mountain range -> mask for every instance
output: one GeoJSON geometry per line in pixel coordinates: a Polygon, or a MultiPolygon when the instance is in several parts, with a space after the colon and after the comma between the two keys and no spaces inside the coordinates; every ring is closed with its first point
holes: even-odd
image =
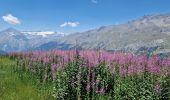
{"type": "Polygon", "coordinates": [[[1,51],[10,52],[16,52],[32,50],[38,46],[43,45],[41,44],[47,43],[54,40],[64,36],[64,34],[63,33],[51,32],[22,32],[17,30],[13,28],[9,28],[0,32],[0,45],[1,51]]]}
{"type": "Polygon", "coordinates": [[[19,51],[38,50],[46,50],[57,49],[68,50],[72,49],[89,50],[100,50],[117,51],[121,51],[137,53],[141,53],[150,51],[156,52],[154,53],[167,52],[167,54],[170,50],[170,13],[165,14],[153,15],[144,16],[138,19],[133,20],[126,23],[121,24],[117,25],[104,26],[84,32],[79,32],[70,34],[65,36],[63,33],[51,32],[52,33],[48,32],[47,33],[46,35],[41,35],[45,33],[41,32],[21,32],[12,28],[10,28],[1,32],[0,33],[1,37],[0,38],[0,50],[7,52],[19,51]]]}

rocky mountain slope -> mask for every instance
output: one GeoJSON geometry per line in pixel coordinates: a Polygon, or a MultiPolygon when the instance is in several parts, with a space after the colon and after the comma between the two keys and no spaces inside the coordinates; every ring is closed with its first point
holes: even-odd
{"type": "MultiPolygon", "coordinates": [[[[134,52],[138,52],[144,50],[144,51],[149,50],[154,48],[162,50],[166,49],[166,50],[170,48],[170,14],[163,14],[161,15],[154,15],[144,16],[141,18],[134,20],[128,22],[123,24],[117,25],[107,26],[103,26],[97,29],[95,29],[80,33],[74,33],[62,38],[55,41],[57,43],[49,44],[51,43],[44,44],[39,47],[39,49],[46,50],[53,49],[57,49],[59,44],[63,44],[67,45],[62,48],[63,49],[71,49],[75,48],[82,49],[91,49],[112,50],[120,50],[134,52]],[[50,48],[45,48],[48,46],[46,45],[52,45],[48,47],[50,48]]],[[[62,49],[60,45],[59,49],[62,49]]]]}

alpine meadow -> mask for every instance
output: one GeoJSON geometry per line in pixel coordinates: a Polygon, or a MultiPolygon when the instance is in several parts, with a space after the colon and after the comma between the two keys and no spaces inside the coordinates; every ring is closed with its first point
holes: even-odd
{"type": "Polygon", "coordinates": [[[2,0],[0,3],[0,82],[0,100],[170,100],[170,6],[169,8],[170,1],[166,0],[140,0],[142,1],[130,0],[126,1],[120,0],[2,0]]]}

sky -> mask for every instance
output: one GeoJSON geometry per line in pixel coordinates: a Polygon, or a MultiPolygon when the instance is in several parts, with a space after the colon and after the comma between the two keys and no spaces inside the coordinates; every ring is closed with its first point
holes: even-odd
{"type": "Polygon", "coordinates": [[[15,28],[21,31],[54,31],[67,33],[80,32],[85,31],[102,26],[112,25],[124,23],[141,17],[145,15],[158,14],[170,13],[170,0],[0,0],[0,30],[2,30],[11,27],[15,28]]]}

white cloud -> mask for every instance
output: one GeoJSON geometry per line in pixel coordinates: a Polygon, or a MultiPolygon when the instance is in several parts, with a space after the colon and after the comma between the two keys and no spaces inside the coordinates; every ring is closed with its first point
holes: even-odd
{"type": "Polygon", "coordinates": [[[98,2],[98,0],[91,0],[91,2],[97,4],[98,2]]]}
{"type": "Polygon", "coordinates": [[[13,14],[9,14],[5,16],[2,16],[2,19],[6,22],[13,25],[20,24],[21,23],[18,18],[12,15],[13,14]]]}
{"type": "Polygon", "coordinates": [[[77,22],[64,22],[64,23],[59,26],[61,27],[76,27],[81,23],[77,22]]]}

